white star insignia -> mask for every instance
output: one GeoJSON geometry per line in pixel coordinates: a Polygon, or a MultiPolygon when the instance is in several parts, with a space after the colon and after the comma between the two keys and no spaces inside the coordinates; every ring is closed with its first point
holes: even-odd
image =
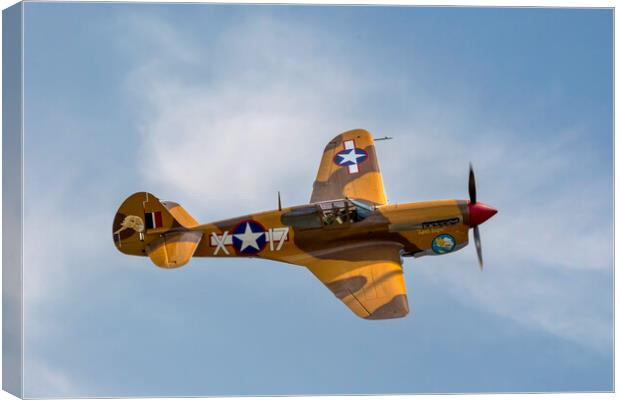
{"type": "Polygon", "coordinates": [[[364,155],[362,154],[357,154],[355,149],[351,149],[348,154],[338,154],[338,155],[341,159],[342,160],[338,163],[342,165],[346,163],[347,162],[351,162],[355,164],[358,164],[357,160],[364,157],[364,155]]]}
{"type": "Polygon", "coordinates": [[[241,246],[240,251],[244,251],[248,247],[252,247],[257,250],[261,250],[256,240],[261,237],[260,236],[264,234],[264,232],[257,233],[253,232],[249,223],[246,223],[246,225],[244,233],[233,235],[237,238],[243,242],[241,246]]]}

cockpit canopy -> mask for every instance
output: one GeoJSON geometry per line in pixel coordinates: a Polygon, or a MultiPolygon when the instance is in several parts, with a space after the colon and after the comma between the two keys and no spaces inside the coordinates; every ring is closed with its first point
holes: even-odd
{"type": "Polygon", "coordinates": [[[303,229],[318,228],[326,226],[334,226],[358,222],[366,218],[374,212],[375,206],[360,200],[350,199],[333,200],[320,202],[297,208],[289,212],[282,215],[282,222],[287,225],[303,229]]]}

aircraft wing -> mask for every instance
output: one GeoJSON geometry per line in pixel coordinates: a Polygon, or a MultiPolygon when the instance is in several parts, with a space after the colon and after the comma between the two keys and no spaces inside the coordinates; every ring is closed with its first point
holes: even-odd
{"type": "Polygon", "coordinates": [[[368,201],[376,205],[382,205],[387,203],[372,136],[367,130],[358,129],[342,133],[330,141],[325,148],[316,179],[313,186],[313,190],[310,201],[311,203],[329,200],[341,199],[346,197],[368,201]]]}
{"type": "Polygon", "coordinates": [[[408,314],[409,310],[407,297],[399,251],[401,247],[399,243],[383,242],[376,243],[368,242],[362,244],[321,254],[320,257],[330,257],[322,259],[315,255],[312,262],[306,263],[307,268],[359,317],[370,319],[386,319],[403,317],[408,314]]]}

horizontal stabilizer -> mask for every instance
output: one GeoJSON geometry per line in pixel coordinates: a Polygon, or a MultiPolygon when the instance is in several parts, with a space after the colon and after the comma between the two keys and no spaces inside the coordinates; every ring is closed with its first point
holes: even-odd
{"type": "Polygon", "coordinates": [[[161,237],[153,241],[146,246],[146,251],[152,262],[159,267],[166,268],[177,268],[186,264],[193,255],[202,237],[202,232],[192,231],[174,232],[165,234],[161,237]]]}

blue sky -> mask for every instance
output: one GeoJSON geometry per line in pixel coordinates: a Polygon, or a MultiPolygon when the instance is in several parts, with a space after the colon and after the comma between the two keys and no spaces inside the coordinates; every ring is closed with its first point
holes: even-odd
{"type": "Polygon", "coordinates": [[[27,3],[25,7],[25,301],[25,396],[76,396],[418,393],[536,391],[612,391],[612,11],[604,9],[514,9],[468,8],[27,3]],[[266,261],[199,259],[176,271],[160,270],[145,259],[118,254],[111,240],[112,215],[125,197],[143,189],[178,202],[203,222],[275,207],[278,189],[287,205],[307,203],[324,144],[336,134],[359,126],[395,140],[377,145],[389,202],[467,197],[467,164],[471,160],[476,168],[479,200],[497,207],[500,213],[481,228],[487,269],[480,274],[472,245],[454,254],[405,261],[404,269],[412,313],[405,319],[378,322],[358,319],[304,269],[266,261]]]}

